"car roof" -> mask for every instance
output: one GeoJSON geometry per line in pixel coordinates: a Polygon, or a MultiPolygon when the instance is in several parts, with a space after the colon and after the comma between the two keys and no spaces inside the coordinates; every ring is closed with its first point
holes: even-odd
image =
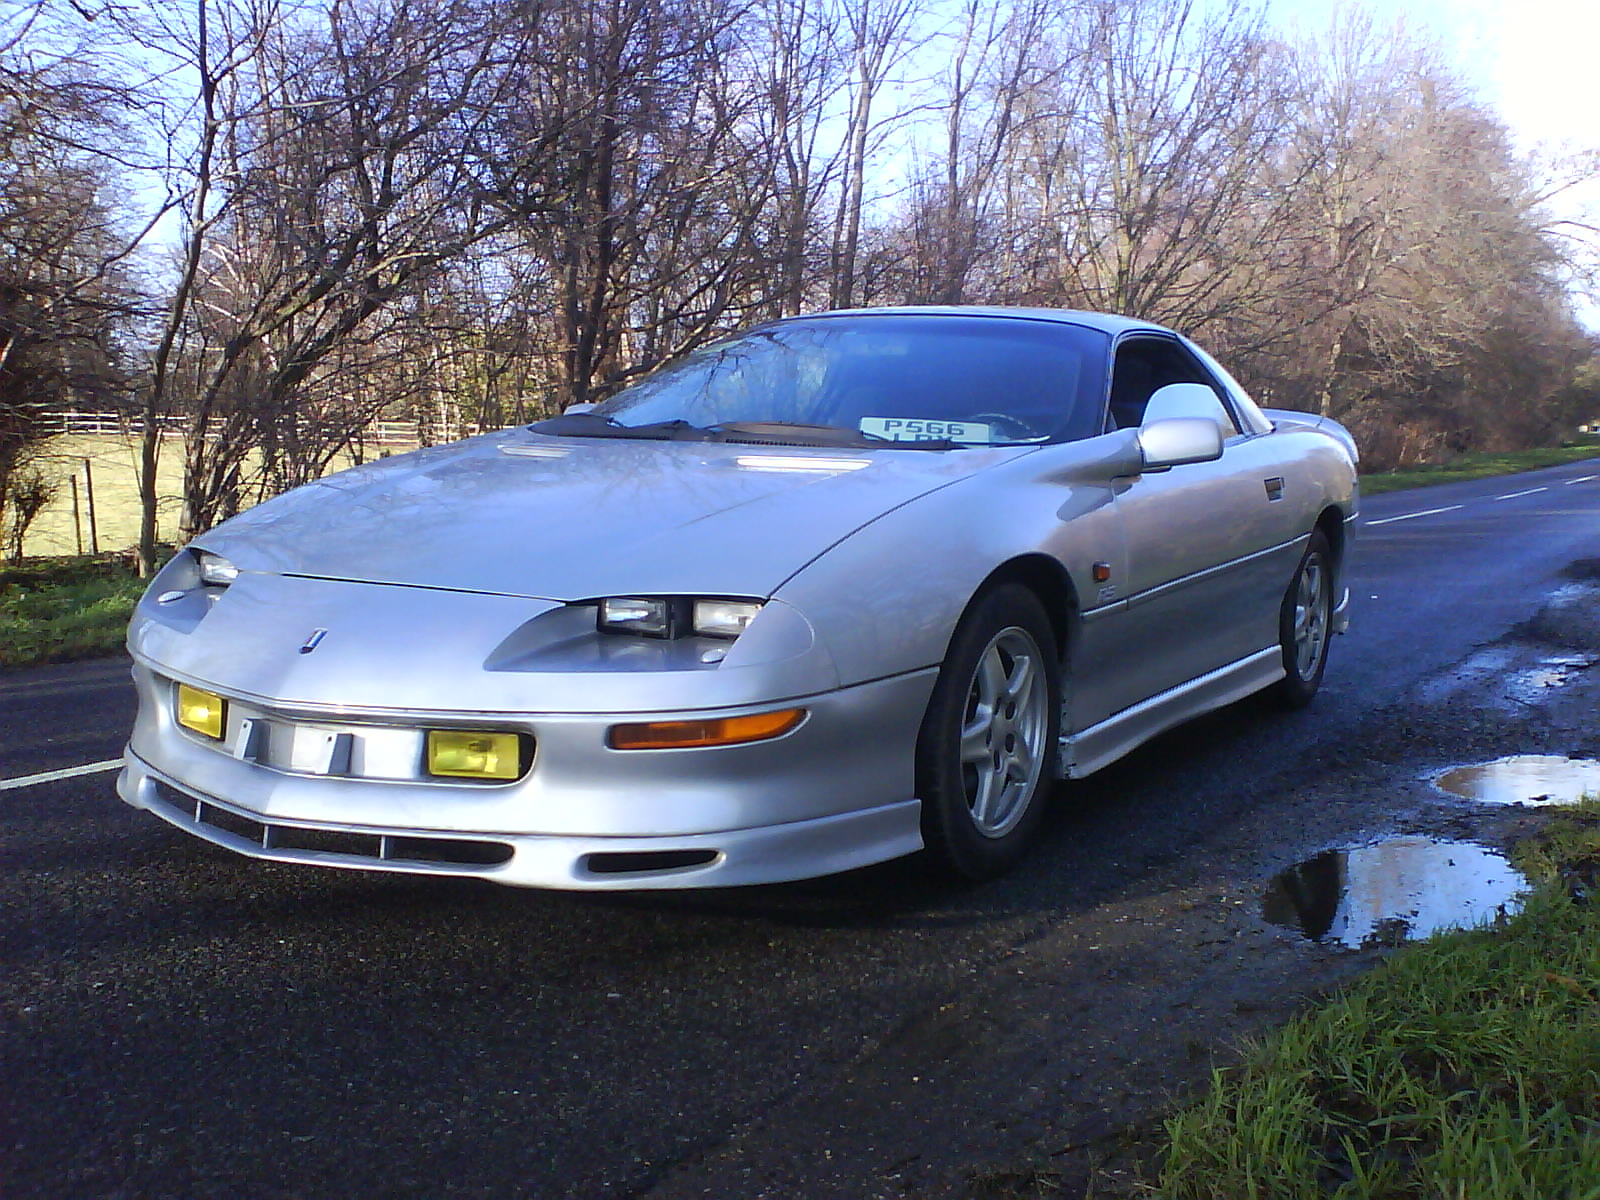
{"type": "Polygon", "coordinates": [[[1154,331],[1170,333],[1174,331],[1153,322],[1112,314],[1081,310],[1040,307],[964,305],[925,305],[921,306],[881,306],[825,311],[790,319],[803,319],[807,316],[818,317],[845,317],[887,315],[964,316],[1013,318],[1080,325],[1099,330],[1113,336],[1133,331],[1154,331]]]}

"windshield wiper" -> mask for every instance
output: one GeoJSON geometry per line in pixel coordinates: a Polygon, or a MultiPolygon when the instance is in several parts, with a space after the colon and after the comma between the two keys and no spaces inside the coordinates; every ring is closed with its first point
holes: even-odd
{"type": "Polygon", "coordinates": [[[961,448],[959,444],[944,439],[921,441],[896,441],[877,434],[835,426],[773,421],[738,421],[715,424],[706,428],[713,440],[736,443],[843,447],[946,450],[961,448]]]}
{"type": "Polygon", "coordinates": [[[544,435],[648,440],[705,441],[766,445],[934,450],[964,449],[964,444],[942,439],[933,440],[899,441],[863,431],[834,426],[778,421],[732,421],[702,427],[681,419],[630,426],[594,412],[567,413],[531,424],[529,428],[544,435]]]}
{"type": "Polygon", "coordinates": [[[707,431],[687,421],[677,419],[634,426],[622,424],[610,417],[588,412],[564,414],[536,422],[529,426],[531,430],[551,436],[563,436],[663,440],[707,440],[707,431]]]}

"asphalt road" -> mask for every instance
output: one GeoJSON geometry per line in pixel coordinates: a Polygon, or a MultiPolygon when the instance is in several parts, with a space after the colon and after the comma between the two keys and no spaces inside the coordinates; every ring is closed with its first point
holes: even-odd
{"type": "Polygon", "coordinates": [[[1600,560],[1600,460],[1512,477],[1377,497],[1366,502],[1354,574],[1355,629],[1335,644],[1324,692],[1309,711],[1285,717],[1248,702],[1167,736],[1092,780],[1063,788],[1038,850],[1014,876],[976,889],[937,888],[905,862],[807,884],[723,892],[606,897],[518,891],[467,881],[422,880],[266,864],[234,857],[120,805],[104,772],[16,786],[21,778],[115,758],[133,705],[121,661],[0,673],[0,1195],[33,1196],[415,1196],[868,1195],[863,1179],[890,1195],[897,1164],[951,1153],[963,1129],[984,1125],[984,1147],[1006,1146],[1002,1124],[959,1112],[1049,1074],[1057,1104],[1072,1104],[1075,1073],[1037,1062],[1022,1072],[974,1069],[920,1109],[913,1074],[861,1111],[869,1079],[886,1088],[909,1044],[952,1062],[1006,1033],[991,1011],[1068,1016],[1071,1000],[1006,992],[1030,947],[1112,935],[1127,906],[1182,881],[1258,869],[1274,855],[1256,844],[1228,858],[1244,830],[1312,823],[1306,772],[1360,774],[1362,751],[1408,720],[1417,688],[1528,620],[1581,560],[1600,560]]]}

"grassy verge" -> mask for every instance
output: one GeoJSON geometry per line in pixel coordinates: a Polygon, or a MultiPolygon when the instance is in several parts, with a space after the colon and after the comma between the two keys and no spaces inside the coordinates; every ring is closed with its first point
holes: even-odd
{"type": "Polygon", "coordinates": [[[144,585],[126,560],[113,555],[96,558],[32,559],[0,569],[0,666],[16,667],[84,658],[113,653],[122,647],[131,613],[144,585]]]}
{"type": "Polygon", "coordinates": [[[1369,495],[1452,482],[1506,475],[1600,456],[1600,436],[1587,435],[1570,444],[1558,447],[1494,454],[1467,455],[1447,464],[1361,476],[1362,494],[1369,495]]]}
{"type": "Polygon", "coordinates": [[[1437,1198],[1575,1200],[1600,1197],[1600,908],[1591,896],[1600,888],[1600,803],[1590,802],[1557,816],[1543,834],[1518,848],[1517,863],[1545,883],[1523,911],[1496,930],[1449,934],[1403,950],[1340,999],[1296,1021],[1250,1054],[1243,1067],[1218,1073],[1207,1099],[1167,1121],[1170,1145],[1156,1194],[1171,1198],[1437,1198]]]}

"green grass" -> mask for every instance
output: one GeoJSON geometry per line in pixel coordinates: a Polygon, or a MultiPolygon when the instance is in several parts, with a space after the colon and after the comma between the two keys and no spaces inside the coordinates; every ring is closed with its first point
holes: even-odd
{"type": "Polygon", "coordinates": [[[1562,883],[1572,894],[1587,898],[1590,903],[1600,904],[1600,797],[1586,796],[1579,804],[1561,807],[1537,837],[1528,839],[1513,848],[1512,858],[1514,865],[1533,878],[1562,883]]]}
{"type": "Polygon", "coordinates": [[[37,559],[0,569],[0,666],[17,667],[85,658],[114,653],[122,648],[129,620],[144,584],[125,560],[112,555],[98,558],[37,559]]]}
{"type": "Polygon", "coordinates": [[[1403,950],[1339,999],[1296,1021],[1250,1053],[1242,1067],[1217,1073],[1207,1099],[1167,1121],[1170,1146],[1155,1194],[1170,1198],[1261,1200],[1328,1198],[1504,1200],[1600,1198],[1600,912],[1591,896],[1600,880],[1600,804],[1591,802],[1565,812],[1513,857],[1543,883],[1525,908],[1498,929],[1447,934],[1403,950]]]}
{"type": "Polygon", "coordinates": [[[1385,473],[1364,474],[1361,479],[1362,493],[1368,495],[1453,482],[1512,474],[1600,456],[1600,437],[1589,434],[1566,446],[1502,453],[1488,453],[1463,456],[1449,463],[1385,473]]]}

